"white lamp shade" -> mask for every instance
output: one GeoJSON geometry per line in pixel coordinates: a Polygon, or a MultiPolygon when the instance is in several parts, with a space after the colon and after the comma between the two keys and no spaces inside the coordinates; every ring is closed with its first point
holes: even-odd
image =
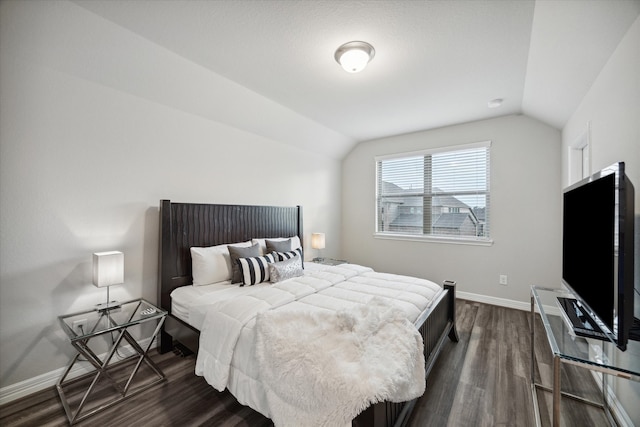
{"type": "Polygon", "coordinates": [[[325,248],[325,234],[323,233],[312,233],[311,240],[311,247],[314,249],[321,249],[325,248]]]}
{"type": "Polygon", "coordinates": [[[93,253],[93,284],[97,287],[104,287],[124,283],[124,253],[117,251],[111,251],[107,252],[93,253]]]}

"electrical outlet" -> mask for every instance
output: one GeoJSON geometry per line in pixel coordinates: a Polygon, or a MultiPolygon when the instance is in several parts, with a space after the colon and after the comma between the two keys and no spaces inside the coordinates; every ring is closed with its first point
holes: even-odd
{"type": "Polygon", "coordinates": [[[500,275],[499,277],[499,281],[500,285],[504,285],[506,286],[508,284],[507,275],[500,275]]]}
{"type": "Polygon", "coordinates": [[[72,322],[72,330],[78,335],[83,335],[87,333],[87,320],[86,318],[84,319],[79,319],[72,322]]]}

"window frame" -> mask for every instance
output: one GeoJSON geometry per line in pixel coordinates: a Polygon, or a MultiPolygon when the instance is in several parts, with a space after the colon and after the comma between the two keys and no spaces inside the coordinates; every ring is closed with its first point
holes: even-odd
{"type": "Polygon", "coordinates": [[[374,225],[374,238],[392,240],[415,241],[439,243],[458,244],[482,246],[489,246],[493,244],[490,210],[491,208],[491,187],[490,183],[491,169],[491,149],[492,141],[488,140],[473,143],[449,146],[444,146],[410,152],[396,153],[376,156],[374,157],[375,179],[375,195],[374,208],[375,212],[374,225]],[[379,206],[380,190],[379,186],[380,180],[380,173],[379,166],[381,161],[423,156],[471,149],[475,148],[486,148],[488,152],[487,163],[487,184],[486,189],[487,203],[486,207],[487,213],[487,224],[489,227],[490,233],[488,237],[480,236],[473,237],[467,236],[439,235],[427,234],[412,234],[399,232],[379,231],[379,206]]]}

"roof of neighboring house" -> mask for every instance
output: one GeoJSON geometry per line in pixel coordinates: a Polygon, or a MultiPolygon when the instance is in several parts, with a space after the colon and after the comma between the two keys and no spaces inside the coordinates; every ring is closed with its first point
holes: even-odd
{"type": "Polygon", "coordinates": [[[384,194],[395,193],[401,194],[407,191],[395,184],[386,181],[382,181],[382,191],[384,194]]]}
{"type": "Polygon", "coordinates": [[[486,208],[484,207],[475,207],[472,209],[475,214],[477,219],[482,222],[484,222],[486,219],[486,208]]]}
{"type": "MultiPolygon", "coordinates": [[[[475,223],[473,215],[467,212],[464,213],[444,213],[438,216],[433,225],[434,228],[440,228],[459,229],[468,217],[474,223],[475,223]]],[[[421,214],[411,214],[407,213],[398,215],[390,225],[394,227],[423,227],[423,219],[421,214]]]]}
{"type": "Polygon", "coordinates": [[[382,193],[387,195],[384,200],[388,203],[393,203],[401,205],[406,205],[406,200],[404,200],[408,198],[403,195],[407,191],[398,186],[390,182],[382,181],[382,193]],[[393,196],[389,197],[388,194],[397,194],[397,196],[393,196]]]}
{"type": "Polygon", "coordinates": [[[421,214],[412,214],[406,213],[408,214],[400,214],[392,221],[391,226],[396,227],[423,227],[423,219],[421,214]]]}
{"type": "Polygon", "coordinates": [[[444,213],[439,216],[435,221],[433,225],[434,228],[442,228],[459,229],[466,220],[467,218],[471,218],[471,221],[474,222],[473,217],[470,213],[466,212],[464,213],[444,213]]]}
{"type": "MultiPolygon", "coordinates": [[[[452,196],[433,196],[432,206],[435,207],[443,206],[444,207],[455,207],[462,208],[471,209],[468,205],[462,202],[456,198],[452,196]]],[[[422,196],[404,196],[398,195],[391,198],[387,197],[386,200],[390,202],[400,203],[404,206],[411,207],[418,206],[422,208],[424,201],[422,196]]]]}
{"type": "Polygon", "coordinates": [[[457,207],[470,209],[470,207],[456,198],[452,196],[435,196],[432,206],[436,206],[457,207]]]}
{"type": "MultiPolygon", "coordinates": [[[[406,196],[407,193],[421,192],[422,188],[412,189],[404,189],[392,183],[382,181],[382,193],[387,195],[387,199],[388,202],[400,203],[404,206],[423,206],[423,198],[420,196],[406,196]],[[389,194],[393,194],[392,198],[388,197],[389,194]]],[[[433,197],[432,206],[436,207],[438,206],[455,207],[471,209],[470,207],[453,196],[445,195],[437,195],[433,197]]],[[[434,193],[443,191],[437,187],[433,189],[434,193]]]]}

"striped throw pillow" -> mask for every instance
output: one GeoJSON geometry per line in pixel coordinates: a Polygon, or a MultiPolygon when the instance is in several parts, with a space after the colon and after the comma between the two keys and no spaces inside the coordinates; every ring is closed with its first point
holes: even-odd
{"type": "Polygon", "coordinates": [[[300,247],[295,250],[286,252],[276,252],[278,260],[279,261],[284,261],[292,258],[299,255],[302,260],[302,248],[300,247]]]}
{"type": "Polygon", "coordinates": [[[269,280],[269,271],[268,264],[276,262],[273,254],[269,254],[264,256],[254,257],[239,258],[237,262],[239,263],[241,269],[243,282],[240,286],[249,285],[249,286],[269,280]]]}

